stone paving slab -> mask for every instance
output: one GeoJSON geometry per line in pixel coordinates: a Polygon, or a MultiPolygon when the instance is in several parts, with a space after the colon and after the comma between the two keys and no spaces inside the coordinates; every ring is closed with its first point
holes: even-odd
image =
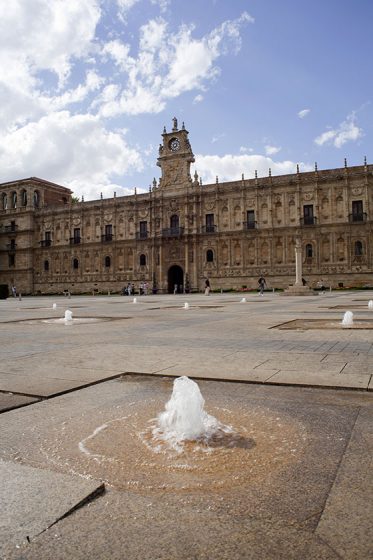
{"type": "Polygon", "coordinates": [[[20,545],[28,539],[32,539],[50,526],[75,506],[96,492],[101,485],[101,483],[67,475],[0,460],[0,501],[1,505],[0,512],[0,554],[2,554],[4,545],[20,545]]]}
{"type": "Polygon", "coordinates": [[[30,404],[38,401],[38,399],[22,395],[19,395],[11,393],[0,393],[0,413],[9,410],[30,404]]]}
{"type": "Polygon", "coordinates": [[[40,396],[44,397],[51,396],[58,393],[71,390],[82,386],[90,382],[89,380],[85,381],[84,379],[74,380],[55,379],[47,378],[44,379],[37,376],[16,375],[0,373],[0,390],[10,392],[12,391],[24,394],[30,396],[40,396]]]}
{"type": "Polygon", "coordinates": [[[345,388],[367,390],[372,376],[365,374],[335,374],[315,371],[311,373],[305,372],[301,370],[282,370],[271,377],[270,382],[272,383],[292,385],[309,385],[314,387],[345,388]]]}

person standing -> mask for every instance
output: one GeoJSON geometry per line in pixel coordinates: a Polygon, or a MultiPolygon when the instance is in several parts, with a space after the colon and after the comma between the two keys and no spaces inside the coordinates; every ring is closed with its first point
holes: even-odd
{"type": "Polygon", "coordinates": [[[209,279],[207,278],[206,277],[205,284],[205,295],[207,295],[207,297],[210,293],[211,288],[209,279]]]}
{"type": "Polygon", "coordinates": [[[266,282],[264,278],[265,277],[260,277],[258,281],[260,295],[263,296],[264,290],[266,286],[266,282]]]}
{"type": "Polygon", "coordinates": [[[11,287],[12,294],[15,299],[17,295],[16,288],[14,285],[11,287]]]}

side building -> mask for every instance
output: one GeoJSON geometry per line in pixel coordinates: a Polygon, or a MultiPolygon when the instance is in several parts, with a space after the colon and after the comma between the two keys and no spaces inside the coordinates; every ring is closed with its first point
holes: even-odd
{"type": "Polygon", "coordinates": [[[372,215],[373,211],[373,165],[348,167],[346,162],[344,168],[303,172],[287,175],[249,179],[242,178],[236,181],[203,185],[197,174],[191,177],[190,170],[194,157],[184,124],[180,130],[174,118],[172,130],[163,132],[157,164],[161,169],[160,181],[154,180],[149,192],[84,202],[74,202],[70,189],[34,177],[0,184],[0,284],[15,285],[22,294],[58,293],[68,289],[71,293],[118,292],[129,282],[147,282],[150,288],[162,293],[173,292],[176,284],[179,291],[194,291],[203,289],[205,278],[209,278],[213,289],[257,288],[257,277],[265,276],[268,286],[275,288],[286,288],[295,279],[295,242],[300,239],[303,257],[303,276],[311,287],[322,279],[325,285],[336,287],[373,285],[372,215]]]}

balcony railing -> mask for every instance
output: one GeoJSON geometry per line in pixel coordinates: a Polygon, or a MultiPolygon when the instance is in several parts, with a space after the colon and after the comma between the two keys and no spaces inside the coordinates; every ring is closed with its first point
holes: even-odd
{"type": "Polygon", "coordinates": [[[9,225],[5,226],[4,230],[6,233],[10,233],[15,232],[18,230],[18,226],[14,224],[13,225],[9,225]]]}
{"type": "Polygon", "coordinates": [[[110,242],[112,241],[114,236],[113,235],[112,233],[108,233],[101,235],[101,242],[110,242]]]}
{"type": "Polygon", "coordinates": [[[257,227],[257,222],[255,221],[246,221],[248,222],[243,222],[243,225],[244,229],[256,229],[257,227]]]}
{"type": "Polygon", "coordinates": [[[182,227],[174,227],[172,228],[162,229],[162,236],[165,237],[178,237],[184,234],[184,228],[182,227]]]}
{"type": "Polygon", "coordinates": [[[317,218],[314,216],[304,216],[304,217],[300,219],[300,225],[303,226],[312,226],[317,224],[317,218]]]}
{"type": "Polygon", "coordinates": [[[50,247],[52,243],[52,240],[50,239],[44,239],[39,242],[41,247],[50,247]]]}
{"type": "Polygon", "coordinates": [[[367,220],[367,213],[363,212],[361,213],[353,213],[348,215],[349,224],[350,223],[365,223],[367,220]]]}
{"type": "Polygon", "coordinates": [[[136,232],[136,239],[147,239],[148,237],[148,231],[140,231],[136,232]]]}
{"type": "Polygon", "coordinates": [[[17,244],[13,243],[10,243],[6,245],[7,250],[11,252],[17,251],[16,250],[17,244]]]}
{"type": "Polygon", "coordinates": [[[75,236],[77,237],[71,237],[70,240],[70,245],[80,244],[81,242],[81,237],[75,236]]]}
{"type": "Polygon", "coordinates": [[[217,226],[213,224],[209,225],[206,225],[202,227],[202,232],[207,234],[209,233],[213,233],[217,232],[217,226]]]}

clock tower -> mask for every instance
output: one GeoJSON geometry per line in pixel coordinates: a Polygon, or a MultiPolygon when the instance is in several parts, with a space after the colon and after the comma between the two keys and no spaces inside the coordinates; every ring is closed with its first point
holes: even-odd
{"type": "Polygon", "coordinates": [[[190,164],[195,161],[188,137],[188,132],[182,122],[182,127],[179,131],[177,120],[174,116],[173,121],[173,127],[171,132],[167,132],[165,127],[162,135],[163,139],[163,143],[159,147],[159,156],[156,164],[162,169],[162,175],[160,181],[160,188],[165,189],[180,188],[192,183],[190,172],[190,164]]]}

